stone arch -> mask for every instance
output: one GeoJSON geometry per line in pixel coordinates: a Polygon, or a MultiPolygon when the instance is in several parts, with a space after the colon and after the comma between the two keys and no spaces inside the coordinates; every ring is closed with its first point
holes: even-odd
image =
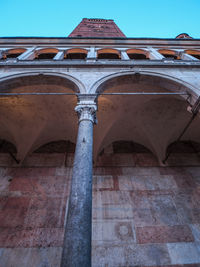
{"type": "Polygon", "coordinates": [[[39,59],[53,59],[55,56],[59,51],[57,48],[41,48],[43,49],[39,49],[35,51],[35,56],[34,60],[39,59]]]}
{"type": "Polygon", "coordinates": [[[111,143],[106,144],[99,154],[97,160],[97,166],[100,164],[106,165],[109,164],[113,165],[118,166],[118,164],[124,164],[123,158],[123,154],[125,156],[129,167],[129,164],[133,166],[151,166],[152,164],[156,166],[159,164],[157,160],[157,158],[151,150],[143,144],[139,143],[134,140],[131,139],[127,140],[113,139],[111,143]]]}
{"type": "Polygon", "coordinates": [[[41,143],[46,143],[48,137],[52,139],[72,139],[76,135],[77,121],[76,115],[74,111],[77,102],[76,93],[83,92],[84,87],[78,80],[71,76],[65,75],[61,73],[48,73],[29,72],[0,78],[0,92],[22,92],[63,92],[70,93],[73,95],[65,96],[50,96],[46,95],[40,96],[34,96],[6,97],[0,98],[4,102],[0,105],[1,115],[2,113],[0,124],[6,126],[1,128],[0,135],[7,136],[11,136],[15,143],[18,151],[17,158],[22,161],[35,145],[41,143]]]}
{"type": "Polygon", "coordinates": [[[186,50],[184,51],[185,53],[190,55],[198,59],[199,61],[200,59],[200,50],[194,50],[190,49],[192,50],[186,50]]]}
{"type": "Polygon", "coordinates": [[[120,59],[121,57],[120,51],[116,49],[110,48],[105,48],[97,50],[97,58],[100,59],[120,59]]]}
{"type": "MultiPolygon", "coordinates": [[[[111,96],[103,95],[98,99],[99,107],[98,117],[99,123],[97,126],[98,132],[95,128],[95,140],[94,155],[97,156],[103,147],[113,141],[121,139],[128,140],[132,140],[145,146],[162,162],[167,144],[172,138],[176,139],[185,126],[191,115],[187,110],[188,104],[186,101],[186,96],[151,96],[120,96],[111,96]],[[172,114],[176,114],[179,116],[180,124],[175,123],[175,116],[172,114]],[[105,114],[106,110],[110,110],[105,114]],[[102,122],[103,126],[100,125],[102,122]]],[[[188,91],[196,100],[197,96],[191,85],[184,84],[184,82],[172,77],[158,73],[142,72],[138,73],[128,72],[122,72],[107,76],[98,81],[91,89],[90,93],[107,92],[171,92],[188,91]]]]}
{"type": "Polygon", "coordinates": [[[199,155],[200,151],[200,142],[194,141],[191,139],[182,139],[184,140],[175,141],[169,144],[167,148],[166,149],[166,154],[167,158],[165,164],[168,165],[188,165],[188,161],[190,166],[195,165],[196,165],[200,166],[200,159],[199,155]]]}
{"type": "Polygon", "coordinates": [[[135,59],[133,60],[142,59],[149,59],[149,52],[143,49],[127,49],[126,51],[130,59],[135,59]]]}
{"type": "Polygon", "coordinates": [[[133,77],[132,81],[136,83],[140,81],[141,77],[142,77],[143,81],[145,78],[147,82],[155,80],[158,81],[158,79],[161,83],[165,83],[167,87],[166,89],[173,92],[175,91],[186,90],[192,96],[196,99],[198,96],[197,91],[198,93],[199,89],[191,84],[176,77],[171,76],[169,75],[151,71],[141,71],[137,72],[133,71],[121,71],[123,72],[119,72],[108,75],[96,81],[91,87],[89,92],[92,94],[94,93],[98,93],[106,91],[106,86],[111,80],[111,82],[115,79],[117,79],[121,77],[133,77]]]}
{"type": "Polygon", "coordinates": [[[180,59],[181,59],[181,58],[177,51],[172,50],[168,49],[160,49],[157,51],[165,57],[165,58],[180,59]]]}
{"type": "Polygon", "coordinates": [[[14,74],[6,76],[0,78],[0,91],[2,91],[2,84],[5,84],[11,82],[11,83],[14,82],[15,79],[22,79],[22,81],[25,79],[29,79],[30,77],[34,77],[35,79],[45,77],[58,78],[62,79],[62,81],[70,82],[70,83],[72,87],[72,91],[79,93],[85,93],[86,91],[84,84],[76,78],[70,75],[62,73],[56,72],[24,72],[22,73],[14,74]]]}
{"type": "Polygon", "coordinates": [[[27,49],[23,48],[13,48],[11,49],[10,49],[3,51],[2,57],[3,59],[12,58],[16,58],[23,53],[26,52],[27,49]]]}
{"type": "Polygon", "coordinates": [[[88,50],[81,48],[71,48],[73,49],[69,49],[65,51],[64,59],[65,58],[66,59],[86,59],[88,51],[88,50]]]}
{"type": "Polygon", "coordinates": [[[33,148],[33,153],[66,153],[74,153],[75,151],[75,144],[69,140],[56,140],[40,145],[35,148],[33,148]]]}
{"type": "Polygon", "coordinates": [[[17,149],[15,145],[11,142],[7,140],[3,139],[0,139],[0,153],[17,153],[17,149]]]}

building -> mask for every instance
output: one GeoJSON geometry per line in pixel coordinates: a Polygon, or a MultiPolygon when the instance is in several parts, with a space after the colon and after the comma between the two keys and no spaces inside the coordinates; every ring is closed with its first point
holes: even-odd
{"type": "Polygon", "coordinates": [[[92,267],[110,266],[200,266],[200,193],[200,122],[199,117],[200,97],[200,40],[191,38],[188,34],[182,34],[172,39],[146,38],[127,38],[112,20],[94,19],[84,19],[68,37],[60,38],[28,38],[22,37],[0,38],[0,167],[1,182],[0,191],[0,265],[5,267],[16,266],[59,266],[62,258],[62,266],[90,266],[90,254],[92,250],[92,267]],[[92,179],[93,181],[93,203],[92,198],[92,179]],[[90,243],[92,228],[92,248],[90,243]]]}

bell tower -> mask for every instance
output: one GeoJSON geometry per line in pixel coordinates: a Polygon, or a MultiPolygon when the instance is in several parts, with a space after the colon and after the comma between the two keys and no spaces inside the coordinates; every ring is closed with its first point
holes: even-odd
{"type": "Polygon", "coordinates": [[[83,18],[83,19],[80,23],[72,32],[69,36],[70,37],[111,37],[109,38],[116,37],[126,37],[123,33],[118,27],[115,23],[114,20],[108,19],[93,19],[83,18]]]}

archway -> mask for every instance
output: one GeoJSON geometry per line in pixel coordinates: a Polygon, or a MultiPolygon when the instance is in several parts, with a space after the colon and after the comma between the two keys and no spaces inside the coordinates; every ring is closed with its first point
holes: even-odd
{"type": "Polygon", "coordinates": [[[97,52],[97,58],[100,59],[108,59],[112,60],[113,59],[119,59],[121,58],[120,53],[118,50],[109,48],[104,48],[106,49],[99,49],[97,52]]]}
{"type": "MultiPolygon", "coordinates": [[[[99,106],[98,119],[99,123],[95,129],[95,156],[97,156],[104,147],[116,140],[132,140],[145,146],[162,162],[165,156],[165,151],[170,141],[178,138],[185,126],[192,116],[187,110],[189,104],[187,92],[192,93],[191,87],[170,77],[141,72],[133,74],[129,73],[119,73],[109,77],[104,78],[96,83],[91,90],[91,92],[110,93],[110,95],[103,95],[99,97],[99,106]],[[181,92],[185,92],[185,95],[169,95],[171,94],[181,92]],[[126,95],[126,93],[138,93],[138,95],[126,95]],[[112,93],[117,93],[120,95],[112,95],[112,93]]],[[[195,126],[196,135],[200,134],[200,128],[195,126]]],[[[194,91],[191,97],[196,98],[194,91]]],[[[193,123],[189,131],[193,131],[193,123]]]]}
{"type": "MultiPolygon", "coordinates": [[[[0,99],[1,103],[0,108],[2,116],[1,115],[0,123],[2,126],[0,132],[0,137],[11,136],[10,138],[17,148],[17,158],[22,161],[28,153],[34,151],[36,147],[53,140],[70,140],[75,143],[77,127],[77,119],[73,108],[76,106],[77,100],[75,95],[22,95],[20,96],[1,97],[0,99]]],[[[70,77],[63,77],[62,75],[48,74],[38,75],[37,73],[5,78],[0,83],[0,88],[1,92],[12,93],[40,93],[63,92],[71,94],[83,90],[82,84],[77,80],[70,77]]]]}

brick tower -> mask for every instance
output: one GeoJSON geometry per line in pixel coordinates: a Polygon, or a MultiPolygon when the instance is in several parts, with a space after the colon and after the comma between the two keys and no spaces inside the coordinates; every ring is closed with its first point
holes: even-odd
{"type": "Polygon", "coordinates": [[[113,20],[99,19],[92,19],[84,18],[80,23],[72,32],[69,36],[70,37],[126,37],[123,33],[118,27],[113,20]]]}

